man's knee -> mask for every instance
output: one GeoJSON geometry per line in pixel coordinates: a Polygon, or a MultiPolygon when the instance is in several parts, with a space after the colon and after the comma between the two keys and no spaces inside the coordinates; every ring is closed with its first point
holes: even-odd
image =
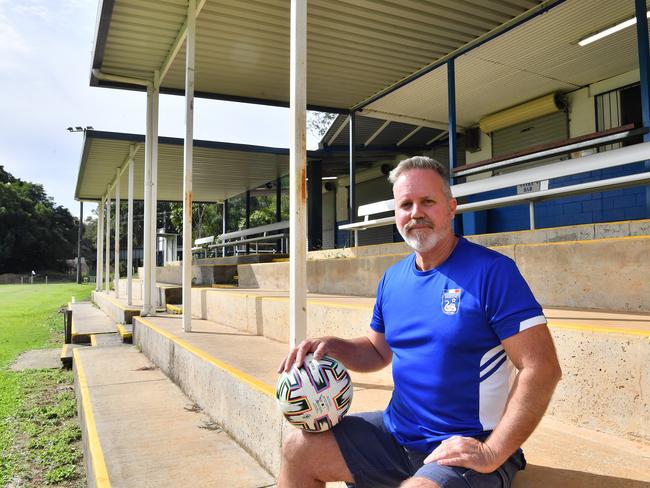
{"type": "Polygon", "coordinates": [[[438,484],[428,479],[420,477],[413,477],[403,482],[400,486],[400,488],[440,488],[438,484]]]}
{"type": "Polygon", "coordinates": [[[306,447],[308,441],[302,431],[293,428],[283,439],[282,448],[282,457],[290,461],[300,459],[307,452],[306,447]]]}

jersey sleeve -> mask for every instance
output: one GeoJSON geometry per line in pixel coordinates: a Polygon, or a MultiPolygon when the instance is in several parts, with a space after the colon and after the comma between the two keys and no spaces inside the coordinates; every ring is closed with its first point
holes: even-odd
{"type": "Polygon", "coordinates": [[[487,280],[485,288],[485,308],[488,321],[501,341],[513,335],[536,325],[546,324],[546,320],[541,307],[534,297],[532,292],[514,262],[510,258],[503,256],[493,262],[486,276],[487,280]]]}
{"type": "Polygon", "coordinates": [[[373,310],[370,326],[373,330],[379,333],[385,333],[385,329],[382,310],[382,301],[384,284],[386,276],[384,273],[377,287],[376,299],[373,310]]]}

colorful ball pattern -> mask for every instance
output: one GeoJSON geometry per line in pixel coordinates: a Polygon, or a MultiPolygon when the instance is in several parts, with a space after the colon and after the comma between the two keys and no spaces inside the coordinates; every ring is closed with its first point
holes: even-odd
{"type": "Polygon", "coordinates": [[[313,358],[313,354],[309,353],[305,356],[304,364],[298,369],[294,364],[289,372],[282,373],[276,386],[276,396],[280,409],[289,423],[310,432],[320,432],[328,430],[337,424],[349,409],[352,401],[353,389],[351,379],[344,365],[328,355],[317,361],[313,358]]]}

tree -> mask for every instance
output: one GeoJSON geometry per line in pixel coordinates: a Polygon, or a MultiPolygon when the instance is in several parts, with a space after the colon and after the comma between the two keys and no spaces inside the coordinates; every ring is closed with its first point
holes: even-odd
{"type": "Polygon", "coordinates": [[[312,132],[316,137],[322,138],[325,134],[335,119],[336,119],[337,115],[333,113],[309,111],[307,118],[307,126],[308,130],[312,132]]]}
{"type": "Polygon", "coordinates": [[[78,219],[75,219],[65,207],[56,205],[51,197],[48,197],[41,185],[23,181],[14,177],[0,166],[0,272],[26,272],[33,269],[48,270],[63,270],[65,266],[65,259],[76,255],[76,246],[78,219]]]}

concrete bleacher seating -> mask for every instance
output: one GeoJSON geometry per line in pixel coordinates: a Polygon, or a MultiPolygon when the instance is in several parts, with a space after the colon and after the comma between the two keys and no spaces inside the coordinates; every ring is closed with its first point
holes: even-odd
{"type": "MultiPolygon", "coordinates": [[[[504,250],[516,260],[545,307],[564,373],[545,419],[524,447],[530,465],[516,480],[515,487],[650,487],[650,388],[647,364],[650,353],[650,308],[647,275],[650,246],[650,223],[646,221],[511,233],[472,238],[504,250]],[[562,307],[550,300],[563,294],[546,292],[537,281],[549,282],[548,286],[575,287],[566,300],[575,300],[562,307]],[[605,297],[618,286],[622,294],[605,297]]],[[[290,427],[283,421],[275,405],[274,392],[277,366],[288,349],[288,299],[285,263],[238,264],[239,288],[195,287],[192,292],[194,318],[191,333],[183,333],[180,315],[161,313],[154,317],[133,316],[133,342],[144,355],[183,391],[186,396],[220,426],[273,477],[279,468],[281,439],[290,427]]],[[[408,251],[401,244],[309,253],[310,292],[307,304],[307,333],[311,336],[330,334],[351,337],[366,333],[378,274],[408,251]]],[[[384,408],[390,396],[392,381],[389,369],[371,374],[352,373],[355,389],[352,411],[384,408]]],[[[124,462],[120,474],[133,469],[126,458],[111,453],[127,440],[109,433],[104,441],[98,432],[100,446],[111,446],[103,452],[108,467],[124,462]]],[[[108,362],[111,352],[107,346],[101,358],[85,348],[73,354],[83,362],[88,378],[96,363],[108,362]]],[[[126,301],[96,292],[95,301],[111,318],[126,301]]],[[[132,348],[113,357],[118,361],[147,361],[132,348]]],[[[142,428],[152,436],[160,435],[155,426],[144,423],[142,428]]],[[[97,419],[106,401],[97,400],[95,411],[97,419]]],[[[133,407],[146,412],[147,401],[133,407]]],[[[171,481],[156,486],[175,486],[171,481]]],[[[141,466],[142,458],[131,461],[141,466]]]]}

